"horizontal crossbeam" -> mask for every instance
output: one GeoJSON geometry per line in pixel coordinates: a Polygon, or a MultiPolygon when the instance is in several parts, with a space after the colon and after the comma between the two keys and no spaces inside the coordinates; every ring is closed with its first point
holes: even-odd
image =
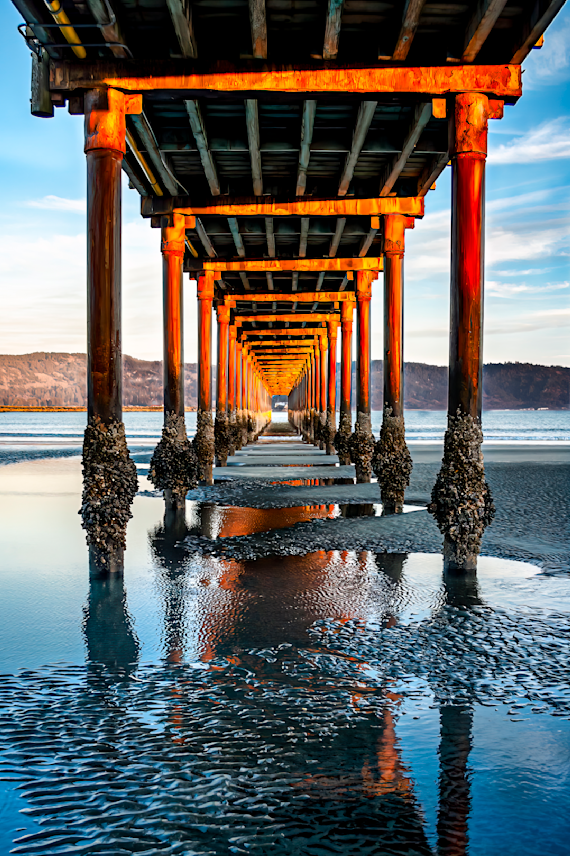
{"type": "Polygon", "coordinates": [[[520,65],[464,65],[419,67],[315,68],[274,67],[256,71],[240,69],[208,73],[177,73],[187,70],[188,62],[116,62],[76,63],[52,61],[50,65],[50,89],[57,91],[111,87],[128,92],[143,92],[162,91],[187,94],[189,98],[209,92],[238,93],[245,98],[251,93],[334,93],[339,95],[412,94],[437,96],[463,92],[480,92],[497,97],[516,100],[522,95],[520,65]]]}
{"type": "MultiPolygon", "coordinates": [[[[204,262],[203,269],[222,273],[243,271],[248,272],[278,272],[295,271],[308,272],[312,271],[339,272],[364,270],[368,271],[383,270],[383,259],[379,257],[362,258],[332,258],[310,259],[305,258],[289,259],[263,259],[259,260],[243,259],[236,261],[218,261],[204,262]]],[[[250,296],[250,299],[257,299],[257,295],[250,296]]]]}
{"type": "MultiPolygon", "coordinates": [[[[253,321],[263,323],[268,323],[277,321],[282,322],[292,321],[301,322],[311,322],[326,321],[335,316],[334,312],[329,313],[293,314],[286,314],[280,315],[276,314],[240,316],[235,319],[236,326],[253,321]]],[[[340,313],[336,312],[337,318],[340,313]]]]}
{"type": "Polygon", "coordinates": [[[270,293],[260,294],[252,293],[241,295],[235,295],[227,296],[223,299],[226,306],[235,307],[237,303],[255,303],[278,302],[300,302],[304,303],[311,302],[335,302],[339,301],[350,302],[354,302],[356,298],[354,292],[338,292],[297,292],[281,294],[282,293],[270,293]]]}
{"type": "MultiPolygon", "coordinates": [[[[296,200],[285,202],[274,201],[266,198],[262,201],[224,202],[213,201],[206,205],[192,206],[173,203],[172,211],[189,216],[217,215],[228,217],[238,217],[325,216],[341,217],[354,216],[376,216],[394,214],[418,217],[424,217],[424,197],[377,197],[358,199],[353,197],[335,198],[316,198],[304,197],[296,200]]],[[[144,197],[141,202],[141,212],[143,217],[153,216],[158,213],[163,213],[165,208],[169,206],[168,200],[155,202],[154,197],[144,197]]]]}

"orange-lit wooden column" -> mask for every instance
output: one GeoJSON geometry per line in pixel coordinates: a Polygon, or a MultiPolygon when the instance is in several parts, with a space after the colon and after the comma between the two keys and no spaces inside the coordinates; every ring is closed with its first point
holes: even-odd
{"type": "Polygon", "coordinates": [[[338,321],[334,319],[328,322],[328,383],[327,406],[326,439],[326,452],[329,456],[334,453],[334,438],[336,431],[336,376],[337,354],[337,341],[338,321]]]}
{"type": "Polygon", "coordinates": [[[212,271],[198,277],[197,295],[198,299],[198,399],[197,428],[194,443],[198,457],[202,479],[208,484],[213,484],[212,467],[215,453],[214,428],[212,417],[211,364],[212,329],[212,310],[214,294],[214,275],[212,271]]]}
{"type": "Polygon", "coordinates": [[[87,165],[87,379],[88,423],[83,450],[84,487],[81,512],[89,546],[90,563],[94,569],[122,570],[126,523],[130,516],[130,506],[137,489],[136,467],[129,456],[122,419],[121,286],[121,166],[125,150],[126,112],[142,112],[142,99],[138,96],[127,96],[113,89],[89,91],[85,93],[85,150],[87,165]],[[125,525],[117,526],[117,520],[123,519],[125,525]],[[115,491],[119,482],[122,490],[115,491]]]}
{"type": "Polygon", "coordinates": [[[236,339],[236,422],[237,426],[236,437],[236,447],[240,450],[246,441],[244,437],[244,412],[243,389],[243,381],[244,375],[242,342],[238,336],[236,339]]]}
{"type": "Polygon", "coordinates": [[[352,337],[353,315],[353,303],[343,302],[341,306],[341,367],[339,421],[339,429],[335,437],[334,442],[341,466],[351,464],[350,443],[352,432],[352,416],[351,412],[352,398],[352,337]]]}
{"type": "Polygon", "coordinates": [[[377,276],[376,272],[358,271],[356,284],[357,312],[357,367],[356,386],[357,398],[355,430],[351,438],[351,456],[355,465],[357,482],[369,482],[372,474],[372,459],[374,448],[374,440],[371,427],[371,351],[370,328],[370,305],[372,290],[372,282],[377,276]]]}
{"type": "Polygon", "coordinates": [[[482,389],[482,357],[485,169],[488,117],[497,115],[495,103],[491,107],[487,97],[478,93],[462,93],[455,97],[454,146],[452,158],[452,213],[450,335],[448,418],[442,466],[433,492],[431,509],[444,536],[444,565],[450,570],[467,570],[475,568],[484,530],[494,517],[494,506],[485,478],[481,448],[483,437],[481,427],[482,389]]]}
{"type": "Polygon", "coordinates": [[[326,448],[327,440],[326,426],[327,416],[327,384],[326,380],[327,374],[327,361],[328,339],[326,334],[319,336],[320,354],[320,361],[319,366],[320,370],[319,389],[320,394],[319,407],[320,429],[319,435],[320,439],[319,446],[322,451],[326,448]]]}
{"type": "Polygon", "coordinates": [[[384,351],[383,374],[383,418],[380,438],[375,448],[374,467],[380,487],[384,514],[399,513],[403,510],[405,488],[409,485],[412,461],[405,439],[404,408],[403,316],[403,274],[405,243],[405,229],[414,227],[414,220],[401,215],[389,215],[384,217],[384,351]]]}
{"type": "Polygon", "coordinates": [[[173,214],[173,223],[162,227],[161,251],[163,258],[163,373],[164,395],[164,414],[165,424],[174,417],[176,421],[176,429],[181,439],[187,437],[184,422],[184,371],[183,348],[183,298],[182,269],[185,247],[185,215],[173,214]]]}
{"type": "Polygon", "coordinates": [[[217,338],[217,361],[216,394],[215,448],[216,460],[216,466],[226,466],[229,449],[228,415],[227,411],[228,401],[228,346],[229,342],[228,333],[230,313],[229,307],[220,303],[217,307],[217,319],[218,323],[217,338]]]}
{"type": "Polygon", "coordinates": [[[237,439],[237,409],[236,398],[237,380],[236,376],[237,372],[237,361],[236,357],[237,347],[237,331],[235,325],[229,325],[229,332],[228,359],[228,412],[229,434],[229,454],[234,456],[236,449],[237,439]]]}

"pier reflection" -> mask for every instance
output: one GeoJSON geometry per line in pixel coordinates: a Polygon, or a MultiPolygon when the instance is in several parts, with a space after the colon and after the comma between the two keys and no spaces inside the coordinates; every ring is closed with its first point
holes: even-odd
{"type": "Polygon", "coordinates": [[[128,612],[123,577],[120,573],[99,573],[92,570],[89,581],[89,596],[84,612],[83,630],[87,651],[87,662],[93,666],[104,666],[109,674],[116,677],[127,676],[136,670],[140,646],[132,626],[132,622],[128,612]]]}
{"type": "MultiPolygon", "coordinates": [[[[212,540],[272,530],[300,520],[337,513],[332,506],[314,506],[291,509],[244,509],[202,504],[194,509],[189,523],[183,510],[166,512],[162,525],[149,534],[164,603],[164,657],[168,664],[183,664],[188,637],[198,639],[199,658],[205,665],[224,657],[242,677],[234,691],[263,696],[268,682],[284,681],[283,668],[314,693],[313,680],[320,681],[318,674],[303,676],[307,665],[297,646],[307,646],[308,631],[319,620],[337,621],[338,625],[369,618],[372,579],[380,577],[382,597],[375,596],[374,613],[385,628],[394,627],[410,596],[406,578],[407,554],[381,554],[319,551],[303,556],[269,557],[241,562],[201,556],[197,591],[187,585],[197,571],[180,544],[190,532],[212,540]],[[260,666],[257,651],[271,652],[260,666]]],[[[472,712],[468,706],[441,706],[437,827],[430,836],[414,784],[414,772],[404,764],[397,727],[406,699],[387,679],[381,689],[375,688],[376,713],[367,713],[368,691],[365,677],[352,683],[349,706],[355,721],[351,727],[339,730],[331,742],[317,712],[310,716],[309,730],[299,734],[292,788],[297,795],[304,794],[303,822],[308,830],[333,826],[333,838],[346,847],[363,845],[366,852],[405,852],[422,856],[434,853],[435,838],[439,856],[464,856],[468,851],[468,820],[470,808],[470,783],[468,759],[471,748],[472,712]]],[[[174,680],[166,701],[169,739],[181,745],[194,738],[183,686],[174,680]]],[[[469,609],[480,604],[476,577],[445,576],[437,603],[469,609]]],[[[289,822],[287,809],[275,807],[271,814],[273,822],[289,822]]],[[[374,506],[356,506],[357,512],[375,514],[374,506]]],[[[366,660],[351,664],[353,668],[366,670],[366,660]]],[[[264,717],[283,716],[266,707],[264,717]]]]}

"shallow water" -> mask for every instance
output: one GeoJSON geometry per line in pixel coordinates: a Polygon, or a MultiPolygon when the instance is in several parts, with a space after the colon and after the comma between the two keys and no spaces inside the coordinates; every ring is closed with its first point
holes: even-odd
{"type": "MultiPolygon", "coordinates": [[[[34,442],[48,442],[63,445],[82,442],[83,431],[86,423],[86,412],[47,412],[41,413],[5,412],[0,414],[0,445],[9,445],[16,448],[23,448],[34,442]]],[[[570,442],[570,411],[484,411],[483,416],[483,428],[487,442],[570,442]]],[[[445,411],[425,411],[407,410],[405,414],[406,424],[406,435],[408,442],[438,442],[443,440],[446,425],[447,415],[445,411]]],[[[160,437],[163,419],[163,412],[124,412],[124,419],[128,440],[131,445],[150,445],[156,443],[160,437]]],[[[196,427],[196,412],[186,412],[187,433],[192,437],[196,427]]],[[[372,411],[372,430],[378,435],[382,418],[382,411],[372,411]]],[[[287,420],[287,413],[273,413],[273,421],[287,420]]]]}
{"type": "Polygon", "coordinates": [[[77,460],[41,461],[4,467],[0,476],[1,544],[0,683],[0,852],[114,854],[378,854],[566,854],[570,782],[570,596],[568,580],[541,576],[529,564],[482,558],[477,579],[444,579],[439,555],[394,555],[332,551],[247,562],[226,561],[183,548],[187,533],[201,531],[205,541],[281,525],[285,530],[306,515],[335,515],[339,506],[260,510],[188,502],[185,517],[165,516],[162,500],[139,495],[129,527],[124,578],[89,578],[87,552],[78,514],[80,483],[77,460]]]}

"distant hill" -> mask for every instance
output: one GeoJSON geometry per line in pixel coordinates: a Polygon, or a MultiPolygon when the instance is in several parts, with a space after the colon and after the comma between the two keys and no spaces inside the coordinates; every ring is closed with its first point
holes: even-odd
{"type": "MultiPolygon", "coordinates": [[[[0,355],[0,405],[18,407],[42,406],[63,407],[86,405],[86,354],[50,353],[39,352],[25,355],[0,355]]],[[[543,366],[526,363],[504,363],[484,366],[484,409],[517,409],[544,408],[560,410],[570,409],[570,368],[543,366]]],[[[447,368],[412,362],[405,365],[405,405],[411,409],[445,409],[447,402],[447,368]]],[[[162,405],[162,362],[139,360],[129,356],[124,356],[123,402],[125,406],[162,405]]],[[[372,403],[374,409],[382,409],[382,361],[372,361],[372,403]]],[[[186,405],[196,407],[197,383],[196,364],[188,363],[185,372],[186,405]]]]}

